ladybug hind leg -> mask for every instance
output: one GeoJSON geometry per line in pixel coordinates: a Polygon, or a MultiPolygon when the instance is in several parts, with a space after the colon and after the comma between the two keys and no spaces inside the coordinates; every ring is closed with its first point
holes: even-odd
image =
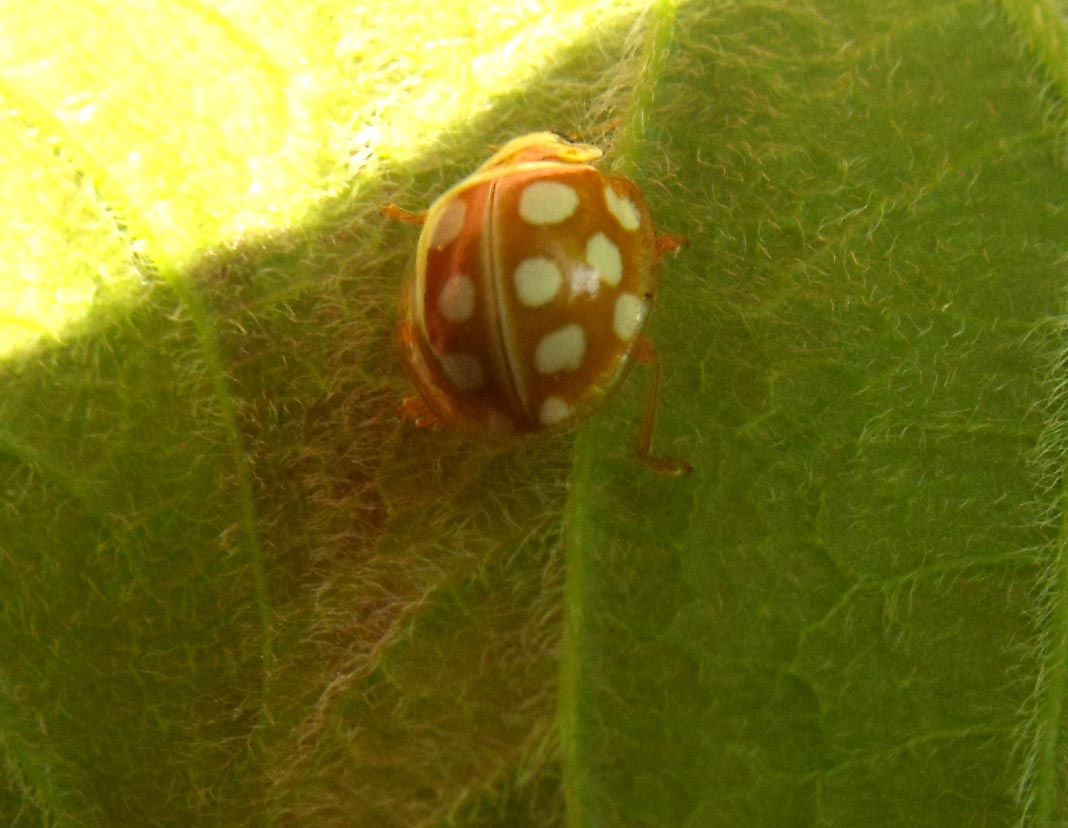
{"type": "Polygon", "coordinates": [[[668,475],[678,475],[691,472],[693,468],[689,462],[681,458],[664,458],[652,456],[651,445],[659,399],[659,391],[661,379],[661,368],[659,355],[653,343],[642,336],[636,343],[634,358],[639,362],[649,365],[652,370],[647,397],[638,439],[637,455],[640,460],[658,473],[668,475]]]}

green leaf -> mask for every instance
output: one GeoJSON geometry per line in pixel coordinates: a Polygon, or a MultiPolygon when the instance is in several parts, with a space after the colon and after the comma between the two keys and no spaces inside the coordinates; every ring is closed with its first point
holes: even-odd
{"type": "Polygon", "coordinates": [[[1067,327],[1062,323],[1068,192],[1063,120],[1066,13],[1052,2],[870,3],[386,3],[68,4],[0,5],[0,169],[6,184],[0,203],[0,549],[0,822],[6,825],[623,826],[1054,826],[1068,817],[1062,733],[1068,676],[1068,593],[1062,523],[1067,327]],[[589,134],[646,191],[662,228],[687,235],[691,246],[665,261],[652,333],[665,365],[655,450],[693,462],[692,476],[659,478],[631,456],[648,374],[640,365],[606,409],[573,434],[503,448],[413,429],[395,419],[396,402],[411,392],[391,347],[395,300],[417,233],[378,217],[386,200],[419,210],[509,136],[543,127],[589,134]]]}
{"type": "Polygon", "coordinates": [[[688,454],[698,468],[691,480],[660,480],[604,464],[614,445],[608,429],[584,431],[569,507],[564,718],[571,825],[806,825],[847,826],[1055,825],[1068,817],[1062,732],[1068,664],[1062,527],[1063,403],[1050,410],[1042,401],[1064,383],[1063,336],[1042,335],[1062,308],[1068,231],[1068,189],[1058,98],[1044,99],[1040,72],[1022,59],[1017,30],[983,4],[843,3],[681,6],[665,71],[657,80],[657,113],[643,174],[662,185],[665,218],[695,242],[666,273],[656,333],[671,362],[660,435],[664,451],[688,454]],[[1030,463],[1046,430],[1047,479],[1030,463]]]}

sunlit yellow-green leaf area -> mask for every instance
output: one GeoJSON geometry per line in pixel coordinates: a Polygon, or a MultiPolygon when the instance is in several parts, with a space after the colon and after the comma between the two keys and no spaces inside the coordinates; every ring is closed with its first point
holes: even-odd
{"type": "Polygon", "coordinates": [[[120,301],[139,283],[138,264],[174,279],[195,254],[298,224],[316,204],[359,180],[372,180],[383,159],[399,164],[426,155],[442,135],[492,107],[497,96],[513,93],[554,61],[554,53],[572,41],[637,12],[635,2],[565,3],[278,2],[173,3],[44,1],[0,6],[0,169],[5,185],[0,197],[0,252],[5,266],[0,285],[0,355],[60,337],[94,305],[120,301]]]}

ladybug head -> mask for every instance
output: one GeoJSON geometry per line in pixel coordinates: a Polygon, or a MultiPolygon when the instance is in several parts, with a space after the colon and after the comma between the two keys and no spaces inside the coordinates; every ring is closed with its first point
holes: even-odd
{"type": "Polygon", "coordinates": [[[562,134],[547,131],[528,134],[512,139],[500,148],[479,170],[482,171],[497,167],[521,163],[552,160],[567,163],[585,164],[601,157],[603,152],[596,146],[573,142],[562,134]]]}

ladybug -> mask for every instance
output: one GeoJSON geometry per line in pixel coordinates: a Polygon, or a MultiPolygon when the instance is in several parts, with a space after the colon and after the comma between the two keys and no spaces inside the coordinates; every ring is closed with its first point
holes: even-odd
{"type": "Polygon", "coordinates": [[[661,256],[684,243],[678,236],[658,235],[638,186],[622,176],[602,173],[590,164],[603,156],[600,149],[551,132],[537,132],[509,140],[478,169],[440,196],[426,212],[410,213],[390,204],[381,210],[387,217],[422,225],[414,272],[403,289],[397,336],[402,359],[420,395],[402,403],[401,414],[421,426],[435,426],[485,439],[564,429],[582,417],[613,392],[635,360],[652,365],[653,374],[638,442],[637,456],[659,472],[676,475],[692,468],[683,460],[651,457],[650,448],[659,390],[659,360],[653,344],[642,335],[656,290],[656,267],[661,256]]]}

